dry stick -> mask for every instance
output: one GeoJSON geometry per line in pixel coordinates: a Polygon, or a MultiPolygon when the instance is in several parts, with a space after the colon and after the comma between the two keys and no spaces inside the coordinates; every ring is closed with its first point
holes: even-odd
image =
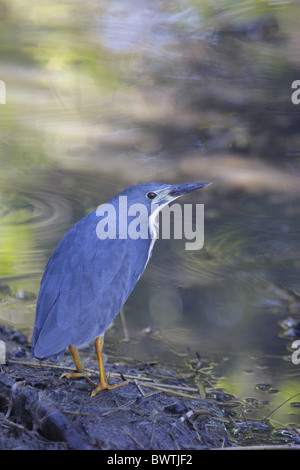
{"type": "Polygon", "coordinates": [[[68,414],[78,416],[84,416],[95,417],[99,418],[99,416],[98,414],[85,412],[77,411],[67,410],[65,409],[63,410],[64,414],[68,414]]]}
{"type": "MultiPolygon", "coordinates": [[[[150,386],[148,387],[154,386],[158,388],[165,388],[177,390],[184,390],[184,392],[191,392],[198,393],[198,390],[197,388],[186,387],[183,385],[181,386],[179,385],[163,384],[152,381],[150,382],[152,383],[146,383],[142,385],[145,386],[150,386]]],[[[137,380],[140,380],[139,376],[138,378],[137,376],[137,380]]],[[[199,394],[197,396],[197,398],[199,398],[199,394]]]]}
{"type": "MultiPolygon", "coordinates": [[[[190,399],[199,399],[199,396],[195,396],[186,394],[178,391],[172,390],[168,388],[170,386],[166,385],[161,386],[161,384],[159,384],[151,383],[153,384],[145,383],[142,385],[145,387],[153,388],[160,391],[172,394],[178,396],[190,399]]],[[[181,387],[181,389],[183,388],[185,387],[181,387]]]]}
{"type": "Polygon", "coordinates": [[[136,439],[124,429],[123,428],[123,432],[129,437],[137,444],[143,449],[145,450],[145,447],[136,439]]]}

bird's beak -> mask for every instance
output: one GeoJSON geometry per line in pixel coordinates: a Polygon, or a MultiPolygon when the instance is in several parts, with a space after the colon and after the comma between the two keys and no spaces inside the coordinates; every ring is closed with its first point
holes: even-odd
{"type": "Polygon", "coordinates": [[[191,182],[193,183],[188,183],[170,186],[170,188],[168,191],[168,195],[175,199],[176,198],[181,196],[185,194],[202,188],[208,185],[212,184],[212,182],[191,182]]]}

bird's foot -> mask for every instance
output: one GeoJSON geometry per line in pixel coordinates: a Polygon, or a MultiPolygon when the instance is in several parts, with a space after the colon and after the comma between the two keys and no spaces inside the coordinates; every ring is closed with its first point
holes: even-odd
{"type": "Polygon", "coordinates": [[[84,371],[78,371],[76,372],[66,372],[62,374],[59,378],[59,379],[66,378],[68,379],[73,378],[85,378],[87,382],[91,385],[96,388],[97,386],[89,377],[90,374],[88,372],[84,371]]]}
{"type": "Polygon", "coordinates": [[[99,392],[103,390],[112,390],[122,386],[126,385],[130,383],[130,381],[127,381],[111,385],[109,385],[107,381],[102,381],[100,380],[96,385],[94,389],[91,394],[91,397],[93,397],[99,392]]]}

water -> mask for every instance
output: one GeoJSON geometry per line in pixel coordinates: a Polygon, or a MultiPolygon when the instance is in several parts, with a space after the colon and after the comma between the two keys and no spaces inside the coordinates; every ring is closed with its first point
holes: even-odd
{"type": "MultiPolygon", "coordinates": [[[[296,336],[281,326],[287,317],[299,320],[299,111],[291,101],[291,82],[300,77],[299,35],[297,22],[299,5],[285,3],[225,2],[221,10],[215,2],[101,2],[43,3],[32,1],[24,7],[22,1],[1,2],[1,78],[6,84],[6,105],[0,105],[0,321],[26,333],[29,338],[34,324],[35,303],[43,270],[52,250],[70,226],[90,211],[130,185],[145,181],[180,182],[199,180],[214,181],[214,185],[201,192],[185,196],[184,202],[205,203],[205,242],[203,250],[190,252],[184,250],[184,240],[160,240],[156,245],[151,262],[124,309],[131,342],[123,342],[123,327],[119,316],[114,325],[115,356],[157,361],[182,367],[197,354],[213,363],[213,372],[217,385],[235,396],[256,419],[261,419],[298,391],[299,367],[291,362],[292,342],[296,336]]],[[[296,397],[271,415],[272,423],[279,430],[299,426],[300,416],[296,397]]]]}

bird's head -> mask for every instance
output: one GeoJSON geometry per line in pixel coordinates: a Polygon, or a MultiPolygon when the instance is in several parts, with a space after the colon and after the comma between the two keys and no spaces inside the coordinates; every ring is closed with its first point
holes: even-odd
{"type": "Polygon", "coordinates": [[[170,203],[179,197],[185,194],[202,188],[213,183],[209,182],[194,182],[190,183],[170,185],[162,183],[145,183],[130,187],[121,194],[127,197],[130,204],[138,203],[146,205],[148,209],[154,206],[161,210],[164,206],[170,203]]]}

